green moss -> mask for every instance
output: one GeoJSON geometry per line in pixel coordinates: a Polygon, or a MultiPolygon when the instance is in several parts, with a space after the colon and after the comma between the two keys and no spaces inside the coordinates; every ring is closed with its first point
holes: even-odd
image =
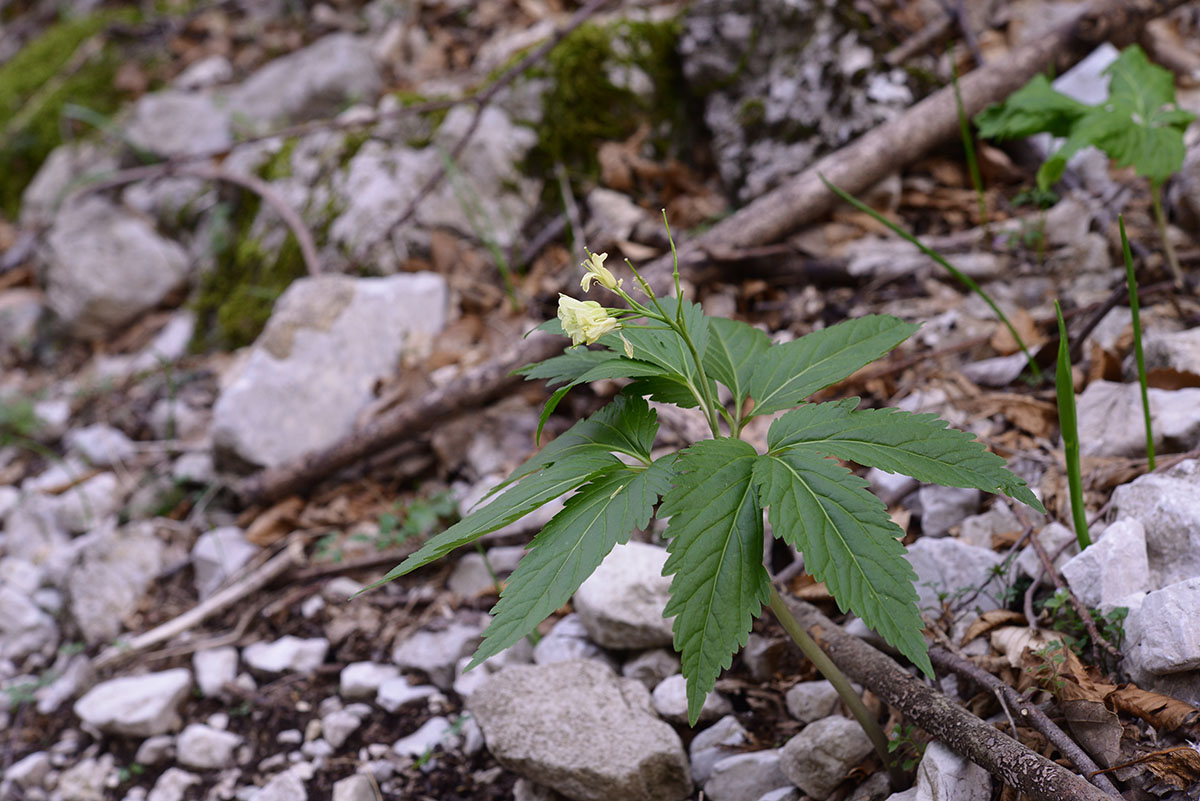
{"type": "Polygon", "coordinates": [[[56,23],[28,44],[0,69],[0,185],[0,211],[15,218],[22,194],[49,153],[62,142],[62,116],[67,103],[83,106],[98,114],[107,116],[115,112],[124,98],[114,86],[114,75],[125,57],[113,43],[106,43],[100,53],[69,75],[66,70],[79,48],[91,37],[100,34],[111,22],[135,20],[136,12],[128,10],[108,11],[56,23]]]}
{"type": "Polygon", "coordinates": [[[691,101],[685,85],[676,48],[680,29],[678,21],[647,22],[626,20],[604,25],[586,23],[573,32],[548,54],[544,64],[531,70],[531,77],[550,77],[550,87],[544,95],[543,121],[536,126],[538,141],[528,161],[532,171],[548,171],[558,162],[575,171],[594,174],[597,168],[596,153],[601,141],[626,139],[643,122],[650,123],[658,136],[654,143],[661,152],[676,150],[687,135],[691,101]],[[624,67],[638,69],[648,77],[653,88],[648,97],[640,97],[628,88],[614,84],[609,74],[624,67]]]}
{"type": "Polygon", "coordinates": [[[292,157],[299,140],[294,137],[285,140],[278,151],[274,154],[256,170],[257,175],[264,180],[269,181],[279,180],[291,177],[293,173],[292,157]]]}

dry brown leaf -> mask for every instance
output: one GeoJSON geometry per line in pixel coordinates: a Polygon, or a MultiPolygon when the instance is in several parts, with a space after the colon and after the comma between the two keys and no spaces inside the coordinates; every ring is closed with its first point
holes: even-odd
{"type": "Polygon", "coordinates": [[[1147,754],[1135,760],[1112,766],[1111,770],[1142,765],[1158,778],[1180,789],[1187,789],[1200,779],[1200,754],[1193,746],[1178,746],[1147,754]]]}
{"type": "Polygon", "coordinates": [[[1147,369],[1147,385],[1153,388],[1169,390],[1200,387],[1200,376],[1193,372],[1160,367],[1147,369]]]}
{"type": "Polygon", "coordinates": [[[987,416],[1000,413],[1015,426],[1035,437],[1049,438],[1054,434],[1058,426],[1056,405],[1052,402],[1013,393],[990,393],[978,399],[975,409],[981,414],[987,416]]]}
{"type": "MultiPolygon", "coordinates": [[[[1017,307],[1010,316],[1010,321],[1027,346],[1031,348],[1044,343],[1046,340],[1030,313],[1017,307]]],[[[1002,355],[1010,355],[1020,351],[1020,347],[1007,326],[998,324],[990,340],[991,346],[1002,355]]]]}
{"type": "Polygon", "coordinates": [[[1120,754],[1120,744],[1123,732],[1123,728],[1117,715],[1105,707],[1102,702],[1086,699],[1076,699],[1062,702],[1063,713],[1071,731],[1077,740],[1096,761],[1105,767],[1110,767],[1115,764],[1120,754]]]}
{"type": "Polygon", "coordinates": [[[246,530],[246,539],[257,546],[263,547],[273,544],[287,534],[295,525],[297,519],[305,504],[304,500],[297,496],[292,496],[277,503],[256,517],[246,530]]]}
{"type": "Polygon", "coordinates": [[[1005,656],[1011,666],[1015,668],[1021,667],[1023,663],[1022,656],[1024,652],[1041,650],[1052,643],[1062,643],[1061,636],[1046,630],[1012,626],[999,628],[991,632],[990,639],[992,647],[1005,656]]]}
{"type": "Polygon", "coordinates": [[[1119,355],[1101,347],[1097,343],[1092,343],[1088,370],[1086,376],[1086,382],[1090,384],[1095,381],[1102,380],[1120,382],[1123,376],[1123,368],[1122,361],[1119,355]]]}
{"type": "Polygon", "coordinates": [[[965,645],[976,638],[1004,625],[1025,623],[1025,619],[1023,614],[1004,609],[997,609],[982,613],[967,629],[959,643],[960,647],[965,645]]]}
{"type": "Polygon", "coordinates": [[[1200,717],[1200,709],[1176,698],[1141,689],[1131,684],[1123,684],[1109,695],[1109,701],[1116,711],[1131,714],[1143,719],[1161,731],[1173,731],[1196,722],[1200,717]]]}

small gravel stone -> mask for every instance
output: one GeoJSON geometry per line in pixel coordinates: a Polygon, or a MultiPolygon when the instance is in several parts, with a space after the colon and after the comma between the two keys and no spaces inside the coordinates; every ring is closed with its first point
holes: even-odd
{"type": "Polygon", "coordinates": [[[238,735],[202,724],[189,724],[181,733],[176,740],[177,759],[181,765],[201,769],[218,769],[232,766],[234,750],[241,744],[242,738],[238,735]]]}
{"type": "Polygon", "coordinates": [[[356,662],[348,665],[342,670],[339,680],[339,693],[346,698],[369,698],[376,695],[380,687],[384,682],[399,676],[399,668],[394,665],[369,662],[356,662]]]}
{"type": "Polygon", "coordinates": [[[323,638],[302,639],[289,635],[270,643],[258,642],[246,647],[242,654],[244,660],[251,668],[266,673],[281,673],[285,672],[312,673],[323,663],[330,646],[329,641],[323,638]]]}
{"type": "MultiPolygon", "coordinates": [[[[686,679],[680,673],[664,679],[652,692],[654,708],[663,719],[675,723],[683,724],[688,722],[688,712],[686,679]]],[[[728,700],[717,692],[710,692],[703,703],[698,721],[713,721],[730,713],[732,708],[728,700]]]]}

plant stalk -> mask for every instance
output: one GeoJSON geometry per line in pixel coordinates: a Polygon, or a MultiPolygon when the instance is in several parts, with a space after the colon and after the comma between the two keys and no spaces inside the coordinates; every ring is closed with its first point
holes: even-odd
{"type": "Polygon", "coordinates": [[[1151,191],[1152,207],[1158,232],[1164,248],[1167,265],[1177,288],[1182,290],[1185,286],[1183,274],[1173,247],[1170,242],[1167,229],[1167,225],[1161,199],[1161,186],[1156,183],[1152,183],[1151,191]]]}
{"type": "Polygon", "coordinates": [[[903,787],[906,782],[906,777],[889,752],[887,738],[875,719],[866,708],[858,694],[853,690],[848,679],[817,644],[792,614],[776,588],[772,583],[768,605],[780,624],[805,655],[825,678],[831,682],[840,697],[867,735],[888,772],[893,788],[903,787]]]}
{"type": "Polygon", "coordinates": [[[1151,413],[1148,398],[1147,379],[1142,341],[1137,282],[1129,243],[1127,238],[1122,215],[1118,215],[1118,219],[1126,274],[1133,330],[1134,348],[1143,414],[1148,464],[1148,471],[1155,471],[1155,456],[1151,413]]]}

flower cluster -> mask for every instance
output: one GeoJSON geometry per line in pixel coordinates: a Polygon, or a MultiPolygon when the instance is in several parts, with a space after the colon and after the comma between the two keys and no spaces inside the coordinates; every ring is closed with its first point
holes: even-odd
{"type": "Polygon", "coordinates": [[[619,322],[608,315],[608,310],[595,301],[582,301],[560,294],[558,313],[564,331],[571,339],[573,345],[592,344],[604,335],[619,328],[619,322]]]}

